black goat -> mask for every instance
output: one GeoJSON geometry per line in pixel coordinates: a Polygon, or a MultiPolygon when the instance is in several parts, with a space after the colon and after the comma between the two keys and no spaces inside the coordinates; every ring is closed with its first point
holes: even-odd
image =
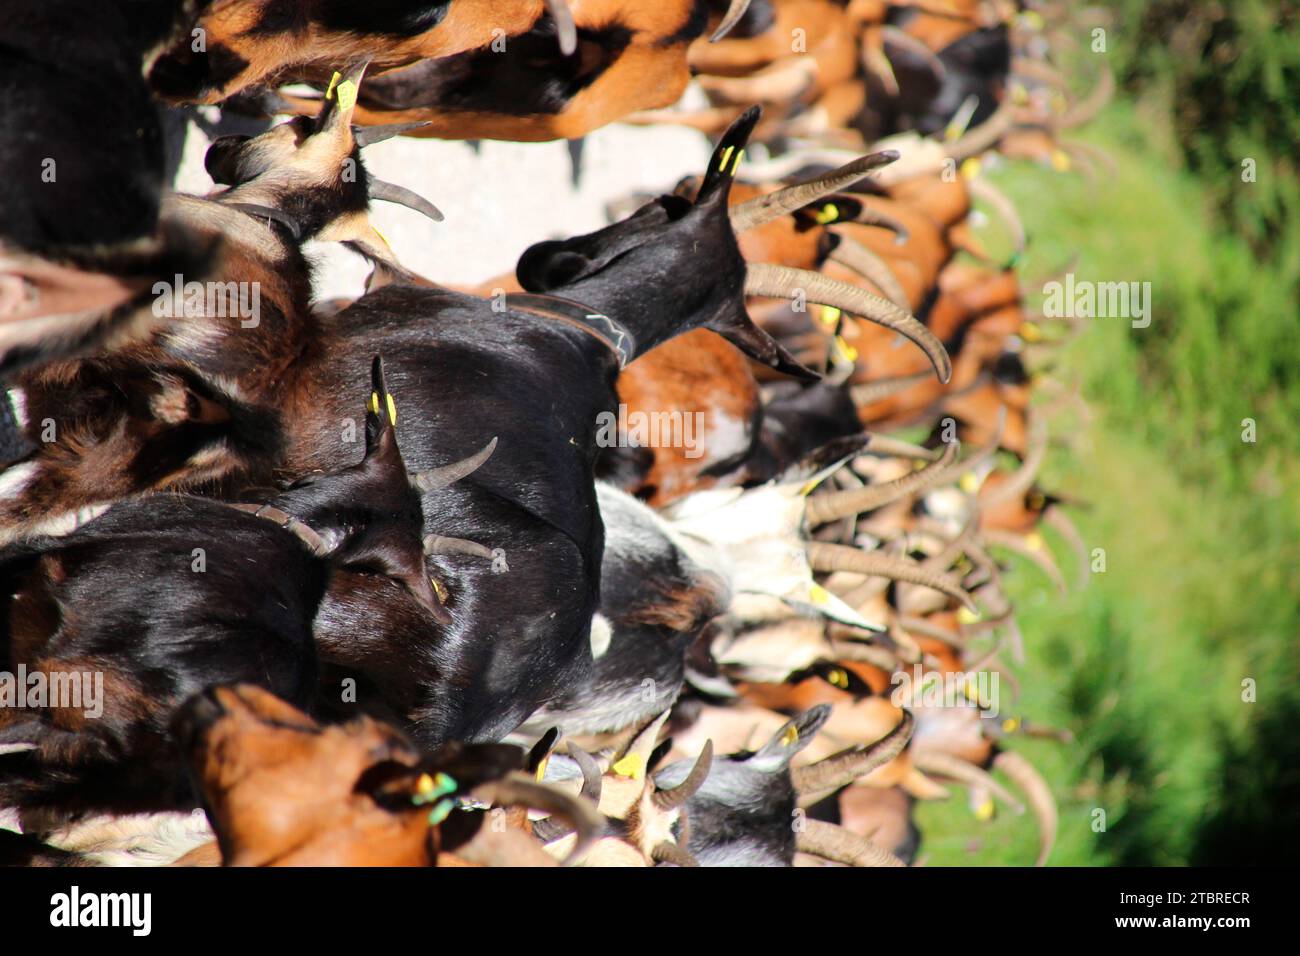
{"type": "MultiPolygon", "coordinates": [[[[797,795],[790,773],[790,762],[813,738],[832,713],[829,705],[819,705],[793,718],[757,751],[744,751],[715,758],[707,778],[686,804],[689,829],[688,851],[704,866],[792,866],[796,849],[797,795]]],[[[694,762],[682,759],[655,773],[655,785],[666,789],[681,783],[690,772],[694,762]]]]}
{"type": "Polygon", "coordinates": [[[452,623],[423,642],[409,639],[420,612],[403,599],[383,601],[382,621],[370,620],[370,640],[355,638],[357,600],[326,604],[319,633],[322,658],[376,687],[427,747],[451,738],[473,741],[499,738],[588,672],[592,664],[588,630],[598,603],[603,537],[593,478],[598,416],[617,407],[614,382],[621,365],[674,335],[698,326],[714,329],[781,369],[802,370],[752,323],[744,310],[745,267],[727,217],[727,192],[747,135],[757,119],[756,109],[737,122],[718,146],[696,200],[662,196],[627,219],[587,236],[535,245],[520,260],[517,277],[529,293],[492,301],[438,289],[398,283],[378,288],[332,318],[322,318],[308,354],[283,375],[297,411],[286,469],[299,474],[332,467],[344,454],[337,425],[356,402],[356,365],[367,348],[383,348],[395,390],[404,398],[404,454],[418,468],[435,466],[443,454],[468,455],[490,435],[499,436],[499,450],[469,481],[424,495],[425,532],[505,549],[508,572],[461,554],[431,557],[430,573],[447,587],[452,623]]]}
{"type": "Polygon", "coordinates": [[[430,614],[437,600],[423,571],[420,504],[399,453],[379,359],[372,368],[372,400],[366,416],[366,453],[360,464],[300,485],[262,505],[229,505],[185,495],[151,495],[120,502],[66,537],[37,539],[0,551],[0,662],[8,673],[42,674],[48,691],[86,675],[95,683],[72,707],[65,698],[36,700],[21,685],[22,706],[0,708],[0,743],[29,745],[0,757],[0,805],[65,812],[157,810],[194,804],[181,763],[168,738],[168,722],[179,703],[209,685],[237,681],[256,683],[298,706],[316,707],[318,678],[311,623],[336,577],[374,576],[393,580],[430,614]]]}

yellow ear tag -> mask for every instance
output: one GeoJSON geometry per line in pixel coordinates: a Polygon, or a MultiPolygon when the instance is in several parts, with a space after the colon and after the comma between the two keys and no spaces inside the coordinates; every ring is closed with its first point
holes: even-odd
{"type": "Polygon", "coordinates": [[[814,583],[810,589],[810,599],[812,604],[819,606],[829,603],[830,599],[830,594],[824,587],[819,584],[814,583]]]}
{"type": "Polygon", "coordinates": [[[836,205],[832,203],[828,203],[815,215],[815,221],[819,224],[825,225],[836,221],[839,217],[839,211],[836,205]]]}
{"type": "Polygon", "coordinates": [[[644,764],[640,755],[636,753],[630,753],[612,765],[612,769],[617,775],[636,780],[642,779],[644,772],[644,764]]]}
{"type": "Polygon", "coordinates": [[[736,152],[734,161],[732,164],[731,173],[732,177],[736,175],[739,166],[745,154],[745,150],[742,148],[736,152]]]}
{"type": "Polygon", "coordinates": [[[847,674],[844,670],[838,669],[834,669],[828,675],[830,683],[834,686],[847,690],[849,686],[849,679],[847,674]]]}
{"type": "Polygon", "coordinates": [[[960,477],[959,484],[960,489],[969,494],[973,494],[977,492],[980,486],[980,480],[975,472],[967,472],[960,477]]]}
{"type": "Polygon", "coordinates": [[[995,805],[990,797],[981,802],[975,809],[975,815],[977,819],[983,822],[989,821],[994,817],[995,811],[995,805]]]}
{"type": "Polygon", "coordinates": [[[437,579],[431,576],[430,581],[440,602],[445,603],[449,597],[449,593],[445,585],[437,579]]]}
{"type": "Polygon", "coordinates": [[[387,411],[390,422],[395,428],[397,417],[394,400],[390,393],[386,397],[387,411]]]}
{"type": "Polygon", "coordinates": [[[958,608],[957,615],[958,621],[963,624],[969,624],[977,622],[980,618],[979,612],[974,612],[965,607],[958,608]]]}
{"type": "Polygon", "coordinates": [[[781,735],[781,744],[786,747],[790,747],[799,741],[799,733],[796,726],[792,725],[781,735]]]}
{"type": "Polygon", "coordinates": [[[550,754],[547,754],[540,762],[535,773],[535,779],[539,782],[543,782],[549,762],[550,754]]]}
{"type": "Polygon", "coordinates": [[[1019,728],[1020,723],[1017,718],[1009,718],[1003,721],[1002,726],[1003,731],[1007,733],[1011,733],[1015,731],[1019,728]]]}
{"type": "Polygon", "coordinates": [[[832,306],[822,306],[821,317],[821,322],[825,325],[832,327],[837,324],[841,317],[842,313],[840,309],[832,306]]]}
{"type": "Polygon", "coordinates": [[[335,89],[342,78],[342,76],[339,72],[334,71],[326,91],[325,96],[325,100],[332,100],[335,89]]]}
{"type": "Polygon", "coordinates": [[[1072,163],[1069,154],[1062,150],[1058,149],[1052,152],[1051,157],[1051,164],[1054,169],[1059,172],[1065,172],[1071,169],[1072,163]]]}
{"type": "Polygon", "coordinates": [[[959,170],[962,176],[968,180],[976,178],[980,173],[982,166],[981,161],[977,158],[972,157],[965,160],[961,165],[959,170]]]}
{"type": "Polygon", "coordinates": [[[1020,326],[1019,333],[1020,338],[1027,342],[1032,343],[1041,341],[1043,337],[1041,328],[1035,323],[1030,321],[1026,321],[1020,326]]]}
{"type": "Polygon", "coordinates": [[[344,111],[352,109],[355,105],[357,99],[358,89],[357,84],[351,80],[346,80],[338,85],[337,90],[339,108],[344,111]]]}
{"type": "Polygon", "coordinates": [[[422,796],[427,796],[434,791],[434,780],[429,774],[425,773],[418,778],[416,785],[416,792],[422,796]]]}
{"type": "Polygon", "coordinates": [[[855,347],[850,346],[842,336],[835,336],[835,345],[837,353],[843,360],[849,363],[855,362],[858,357],[858,352],[855,347]]]}
{"type": "Polygon", "coordinates": [[[366,407],[368,411],[377,416],[379,413],[378,394],[372,391],[366,407]]]}
{"type": "Polygon", "coordinates": [[[725,147],[721,155],[720,160],[719,171],[724,172],[726,171],[729,159],[735,147],[728,145],[730,146],[725,147]]]}
{"type": "Polygon", "coordinates": [[[375,234],[384,244],[387,248],[392,249],[391,243],[383,233],[372,223],[371,228],[375,234]]]}
{"type": "Polygon", "coordinates": [[[1024,541],[1027,548],[1032,551],[1040,551],[1044,546],[1044,541],[1040,534],[1036,532],[1031,532],[1025,536],[1024,541]]]}

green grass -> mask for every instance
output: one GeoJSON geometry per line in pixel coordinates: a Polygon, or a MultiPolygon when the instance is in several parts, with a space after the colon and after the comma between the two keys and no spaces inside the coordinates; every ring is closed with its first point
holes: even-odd
{"type": "MultiPolygon", "coordinates": [[[[1077,279],[1151,281],[1154,315],[1149,329],[1132,329],[1125,320],[1097,319],[1062,358],[1055,377],[1078,380],[1095,417],[1089,426],[1060,417],[1044,485],[1090,502],[1073,513],[1091,547],[1105,548],[1107,570],[1091,576],[1088,587],[1063,599],[1027,564],[1010,575],[1028,650],[1015,711],[1037,722],[1070,728],[1078,738],[1071,746],[1031,739],[1013,744],[1041,768],[1058,796],[1062,821],[1053,865],[1156,864],[1273,861],[1295,854],[1300,794],[1300,507],[1300,387],[1296,282],[1281,258],[1270,261],[1223,227],[1210,190],[1181,164],[1171,128],[1158,111],[1120,100],[1085,136],[1111,153],[1119,167],[1111,180],[1096,183],[1023,164],[1008,164],[994,176],[1017,202],[1031,236],[1023,276],[1047,276],[1078,251],[1077,279]],[[1242,680],[1257,681],[1257,703],[1242,702],[1242,680]],[[1244,418],[1256,420],[1257,442],[1241,441],[1244,418]],[[1105,810],[1106,831],[1093,830],[1095,809],[1105,810]]],[[[918,819],[929,864],[1027,864],[1036,855],[1034,823],[1003,813],[989,824],[976,821],[959,794],[946,803],[921,805],[918,819]]],[[[1294,248],[1293,237],[1279,237],[1278,249],[1294,248]]],[[[1068,572],[1068,552],[1056,549],[1068,572]]]]}

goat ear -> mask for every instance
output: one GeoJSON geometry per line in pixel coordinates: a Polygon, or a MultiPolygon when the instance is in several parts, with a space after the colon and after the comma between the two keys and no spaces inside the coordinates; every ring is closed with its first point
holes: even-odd
{"type": "Polygon", "coordinates": [[[353,144],[351,123],[357,100],[359,87],[368,65],[368,60],[351,66],[344,75],[335,72],[327,89],[320,113],[316,117],[314,135],[325,135],[332,138],[337,137],[342,142],[346,142],[345,152],[350,152],[353,144]]]}
{"type": "Polygon", "coordinates": [[[552,752],[561,735],[558,727],[552,727],[544,734],[528,753],[525,768],[529,774],[534,776],[540,782],[545,775],[546,767],[552,752]]]}
{"type": "Polygon", "coordinates": [[[763,770],[776,771],[788,767],[791,759],[808,745],[830,717],[832,709],[830,704],[820,704],[796,716],[785,724],[747,761],[763,770]]]}
{"type": "Polygon", "coordinates": [[[755,324],[745,310],[742,301],[723,318],[712,320],[705,325],[721,335],[752,358],[780,372],[802,380],[817,381],[821,376],[801,363],[783,346],[755,324]]]}
{"type": "Polygon", "coordinates": [[[395,403],[387,388],[381,355],[375,355],[372,360],[371,376],[372,382],[372,389],[366,408],[366,457],[378,452],[386,437],[395,432],[396,416],[395,403]]]}
{"type": "Polygon", "coordinates": [[[742,159],[745,146],[762,113],[761,107],[756,105],[746,110],[727,130],[717,145],[711,158],[705,176],[695,200],[695,206],[719,206],[725,212],[730,188],[742,159]]]}
{"type": "Polygon", "coordinates": [[[254,176],[245,167],[245,153],[244,146],[253,139],[250,135],[227,135],[214,139],[204,156],[204,166],[210,177],[219,185],[235,186],[254,176]]]}
{"type": "Polygon", "coordinates": [[[519,260],[516,269],[516,278],[523,289],[529,292],[542,293],[569,283],[588,270],[592,264],[592,260],[576,251],[563,249],[564,243],[556,239],[535,244],[524,251],[519,260]]]}

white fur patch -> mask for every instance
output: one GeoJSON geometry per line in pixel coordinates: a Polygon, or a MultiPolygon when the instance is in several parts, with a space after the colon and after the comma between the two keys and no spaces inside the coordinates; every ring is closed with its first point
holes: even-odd
{"type": "Polygon", "coordinates": [[[216,839],[202,810],[189,813],[177,812],[91,818],[68,826],[51,834],[46,842],[62,849],[83,854],[100,865],[111,866],[138,866],[170,864],[195,848],[216,839]]]}
{"type": "Polygon", "coordinates": [[[0,499],[16,498],[30,482],[39,466],[37,462],[29,461],[14,465],[0,473],[0,499]]]}
{"type": "Polygon", "coordinates": [[[600,613],[596,613],[593,617],[590,630],[591,651],[594,659],[598,659],[604,655],[609,648],[612,638],[612,627],[608,619],[600,613]]]}
{"type": "Polygon", "coordinates": [[[27,424],[26,403],[26,398],[24,390],[18,387],[13,387],[8,392],[8,399],[16,422],[20,428],[25,428],[27,424]]]}

